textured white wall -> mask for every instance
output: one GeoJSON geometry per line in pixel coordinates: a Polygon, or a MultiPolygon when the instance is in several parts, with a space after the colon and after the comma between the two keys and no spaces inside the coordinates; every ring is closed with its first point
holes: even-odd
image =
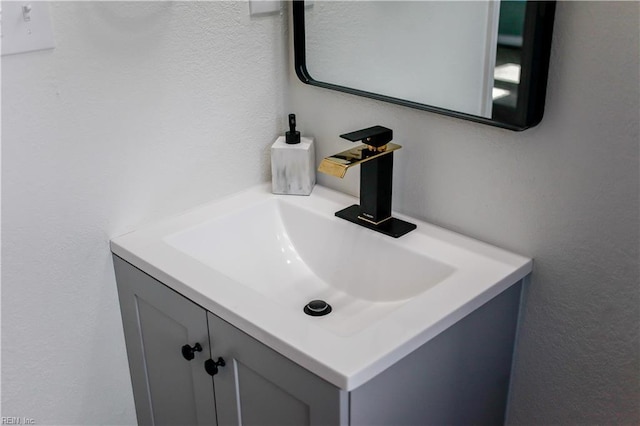
{"type": "MultiPolygon", "coordinates": [[[[316,137],[318,159],[350,146],[337,135],[376,124],[393,128],[396,142],[404,146],[395,158],[394,207],[401,211],[535,258],[535,263],[531,286],[527,289],[514,375],[514,383],[508,419],[510,424],[583,424],[631,425],[640,423],[640,378],[639,209],[639,2],[558,2],[545,118],[540,125],[521,134],[330,91],[292,82],[292,100],[302,131],[316,137]]],[[[356,168],[342,180],[319,175],[319,182],[357,195],[359,172],[356,168]]]]}
{"type": "Polygon", "coordinates": [[[60,2],[51,4],[56,50],[2,57],[2,416],[27,416],[42,424],[127,424],[136,423],[114,279],[107,240],[145,222],[269,179],[269,147],[287,123],[287,36],[285,15],[250,18],[247,2],[162,2],[142,3],[60,2]]]}

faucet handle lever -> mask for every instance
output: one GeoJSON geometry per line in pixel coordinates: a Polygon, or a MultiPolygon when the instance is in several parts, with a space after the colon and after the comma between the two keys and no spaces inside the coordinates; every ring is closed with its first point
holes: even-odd
{"type": "Polygon", "coordinates": [[[353,142],[363,141],[362,142],[370,146],[378,148],[382,147],[392,140],[393,134],[392,130],[382,126],[379,125],[341,135],[340,137],[353,142]]]}

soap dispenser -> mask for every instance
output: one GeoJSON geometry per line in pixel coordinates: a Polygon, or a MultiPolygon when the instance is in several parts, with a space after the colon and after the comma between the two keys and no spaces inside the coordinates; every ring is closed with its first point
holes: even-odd
{"type": "Polygon", "coordinates": [[[316,181],[315,164],[315,153],[314,138],[301,137],[300,132],[296,130],[296,121],[295,114],[289,114],[289,131],[275,141],[271,148],[272,182],[272,190],[273,194],[307,195],[311,193],[316,181]]]}

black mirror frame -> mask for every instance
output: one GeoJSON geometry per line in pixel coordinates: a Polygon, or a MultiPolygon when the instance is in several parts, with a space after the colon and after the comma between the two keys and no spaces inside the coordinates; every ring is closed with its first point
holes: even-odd
{"type": "Polygon", "coordinates": [[[523,34],[523,49],[520,80],[517,97],[517,105],[514,109],[494,103],[491,119],[483,117],[366,91],[315,80],[308,72],[306,64],[304,0],[292,1],[294,45],[294,65],[297,76],[304,83],[315,86],[370,98],[449,116],[516,131],[521,131],[539,124],[543,117],[555,11],[556,1],[527,1],[523,34]]]}

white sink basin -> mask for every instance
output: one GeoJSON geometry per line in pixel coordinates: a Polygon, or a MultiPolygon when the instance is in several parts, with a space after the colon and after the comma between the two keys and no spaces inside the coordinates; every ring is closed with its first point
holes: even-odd
{"type": "Polygon", "coordinates": [[[349,390],[365,382],[531,272],[531,260],[414,219],[396,215],[417,224],[417,229],[396,240],[333,216],[335,212],[358,201],[353,198],[316,185],[311,197],[272,195],[269,186],[261,185],[114,239],[111,245],[114,253],[271,347],[339,387],[349,390]],[[315,299],[325,300],[334,308],[330,314],[320,317],[311,317],[303,313],[304,304],[315,299]]]}
{"type": "Polygon", "coordinates": [[[364,232],[353,224],[297,206],[285,199],[272,198],[245,208],[171,235],[163,239],[170,245],[234,280],[258,292],[275,304],[300,311],[307,302],[321,298],[333,307],[331,317],[317,323],[339,335],[347,335],[367,326],[395,308],[440,282],[453,272],[455,268],[431,258],[426,254],[411,250],[391,238],[370,231],[364,232]]]}

